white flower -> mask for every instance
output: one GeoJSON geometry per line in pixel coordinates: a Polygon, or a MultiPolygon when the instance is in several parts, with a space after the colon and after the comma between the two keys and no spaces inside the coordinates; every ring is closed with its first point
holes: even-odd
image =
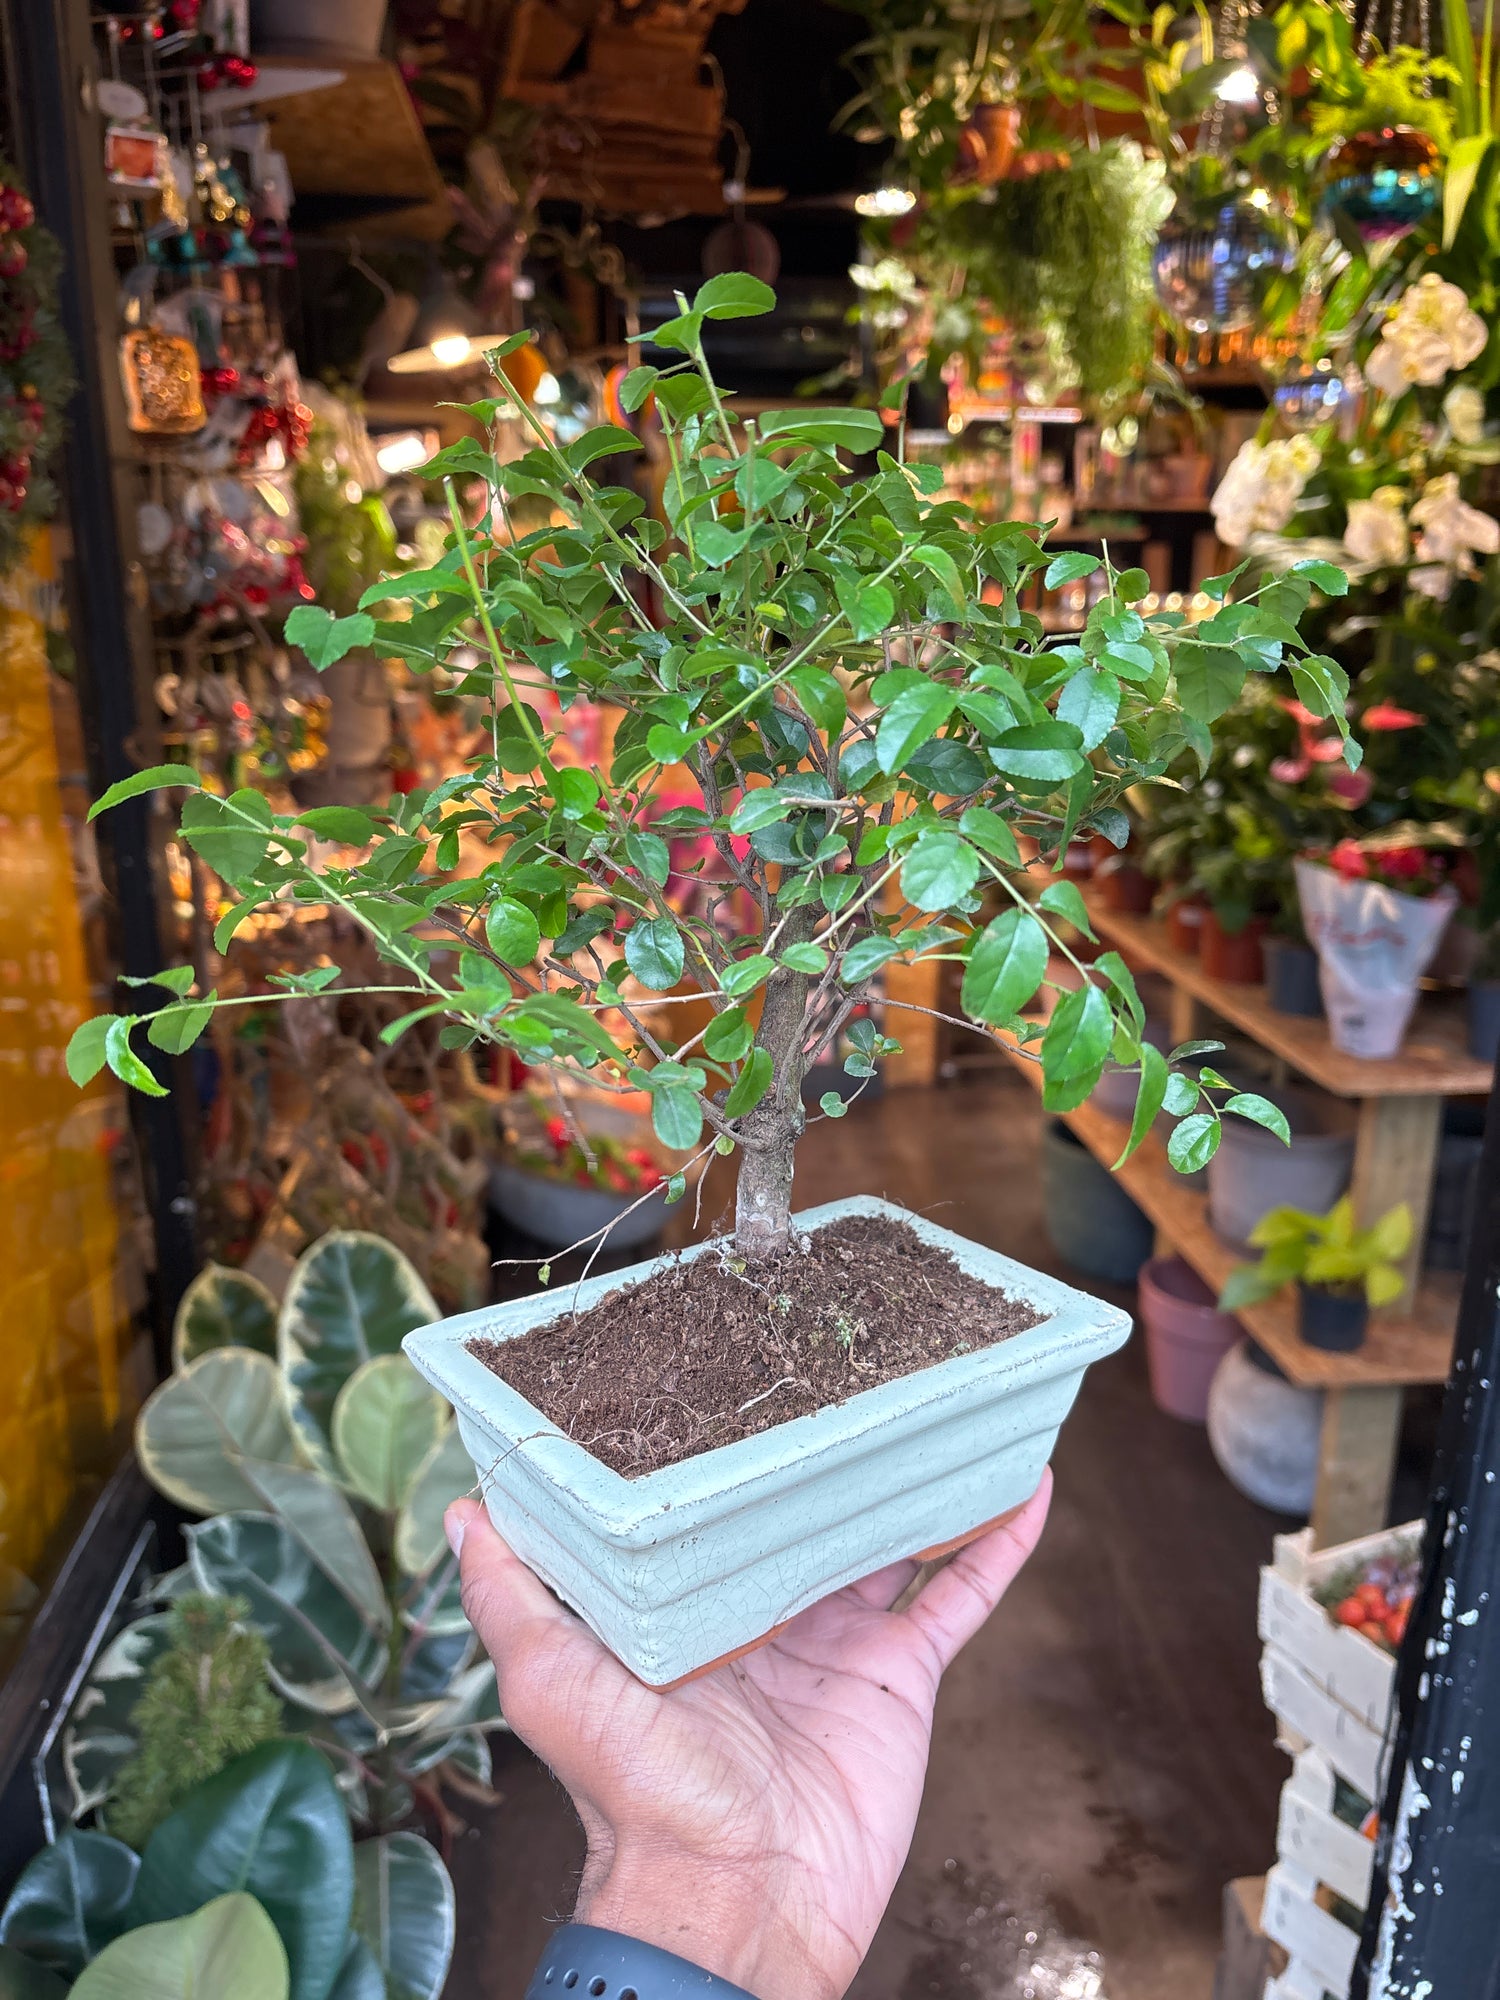
{"type": "Polygon", "coordinates": [[[1432,386],[1442,381],[1444,376],[1475,361],[1488,342],[1488,330],[1483,319],[1471,307],[1462,289],[1428,272],[1404,292],[1381,329],[1381,340],[1365,365],[1366,380],[1383,393],[1396,397],[1413,385],[1432,386]]]}
{"type": "Polygon", "coordinates": [[[1479,442],[1483,436],[1485,417],[1485,404],[1482,392],[1470,385],[1459,384],[1450,389],[1443,400],[1442,408],[1454,438],[1460,445],[1471,446],[1479,442]]]}
{"type": "Polygon", "coordinates": [[[1450,593],[1455,574],[1444,565],[1436,564],[1416,568],[1409,572],[1408,583],[1413,591],[1437,601],[1444,601],[1450,593]]]}
{"type": "Polygon", "coordinates": [[[1252,441],[1243,444],[1228,468],[1210,503],[1220,540],[1231,546],[1241,546],[1257,531],[1278,533],[1288,525],[1309,477],[1321,464],[1321,452],[1305,434],[1260,445],[1252,441]]]}
{"type": "Polygon", "coordinates": [[[1348,507],[1348,522],[1343,537],[1344,547],[1354,560],[1375,565],[1391,565],[1405,562],[1409,552],[1409,535],[1403,507],[1404,494],[1400,488],[1385,485],[1370,498],[1351,501],[1348,507]]]}
{"type": "Polygon", "coordinates": [[[1457,473],[1448,473],[1430,480],[1410,515],[1411,523],[1420,530],[1416,543],[1416,554],[1423,564],[1440,564],[1462,571],[1472,568],[1471,553],[1493,554],[1500,550],[1500,523],[1461,500],[1457,473]]]}

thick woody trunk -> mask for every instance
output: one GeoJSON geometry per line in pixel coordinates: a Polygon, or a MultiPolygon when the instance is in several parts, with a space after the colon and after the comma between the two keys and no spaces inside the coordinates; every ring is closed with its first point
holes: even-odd
{"type": "MultiPolygon", "coordinates": [[[[788,1249],[795,1148],[805,1125],[801,1094],[804,1066],[805,1013],[812,982],[807,976],[781,970],[767,984],[761,1023],[755,1042],[772,1056],[775,1077],[771,1089],[741,1124],[742,1149],[736,1201],[736,1248],[747,1261],[760,1262],[780,1255],[788,1249]]],[[[814,912],[798,910],[789,923],[782,942],[789,944],[809,935],[817,920],[814,912]]]]}

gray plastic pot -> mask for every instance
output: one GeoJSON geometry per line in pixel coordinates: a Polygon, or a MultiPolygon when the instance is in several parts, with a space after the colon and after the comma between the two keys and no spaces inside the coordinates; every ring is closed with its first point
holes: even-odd
{"type": "Polygon", "coordinates": [[[388,0],[250,0],[251,44],[255,51],[312,48],[372,59],[380,53],[388,0]]]}
{"type": "Polygon", "coordinates": [[[638,1247],[660,1234],[665,1222],[664,1189],[656,1190],[649,1199],[559,1180],[528,1171],[505,1159],[492,1166],[489,1189],[491,1205],[507,1222],[543,1244],[566,1249],[609,1227],[607,1248],[612,1251],[638,1247]]]}
{"type": "Polygon", "coordinates": [[[1043,1134],[1044,1211],[1048,1233],[1059,1254],[1080,1273],[1116,1284],[1132,1284],[1154,1248],[1154,1226],[1104,1166],[1100,1165],[1064,1123],[1049,1122],[1043,1134]]]}
{"type": "MultiPolygon", "coordinates": [[[[856,1394],[846,1401],[630,1481],[606,1467],[467,1351],[469,1339],[513,1339],[576,1304],[586,1310],[610,1291],[648,1276],[660,1259],[591,1280],[559,1299],[531,1297],[455,1317],[407,1336],[403,1347],[417,1368],[452,1404],[493,1522],[512,1548],[575,1610],[642,1681],[661,1688],[750,1647],[821,1598],[898,1559],[954,1545],[1021,1504],[1034,1492],[1088,1364],[1124,1344],[1131,1324],[1128,1314],[889,1204],[859,1197],[805,1212],[796,1221],[810,1231],[849,1215],[902,1222],[984,1282],[1032,1304],[1044,1317],[1027,1332],[856,1394]]],[[[680,1253],[687,1259],[714,1252],[711,1240],[680,1253]]]]}
{"type": "Polygon", "coordinates": [[[1319,977],[1319,961],[1316,953],[1310,946],[1270,934],[1262,942],[1267,1000],[1272,1010],[1288,1016],[1316,1018],[1324,1014],[1319,977]]]}
{"type": "Polygon", "coordinates": [[[1353,1166],[1354,1144],[1353,1134],[1319,1131],[1306,1101],[1289,1094],[1280,1100],[1294,1132],[1290,1146],[1260,1127],[1234,1116],[1224,1120],[1220,1145],[1208,1168],[1209,1209],[1212,1226],[1225,1243],[1245,1247],[1256,1224],[1274,1207],[1291,1206],[1322,1216],[1348,1188],[1353,1166]]]}
{"type": "Polygon", "coordinates": [[[1258,1365],[1252,1357],[1252,1343],[1246,1340],[1230,1350],[1219,1365],[1210,1391],[1207,1420],[1208,1439],[1216,1461],[1233,1486],[1257,1504],[1287,1514],[1304,1517],[1310,1512],[1315,1492],[1324,1398],[1323,1391],[1296,1387],[1280,1374],[1258,1365]]]}

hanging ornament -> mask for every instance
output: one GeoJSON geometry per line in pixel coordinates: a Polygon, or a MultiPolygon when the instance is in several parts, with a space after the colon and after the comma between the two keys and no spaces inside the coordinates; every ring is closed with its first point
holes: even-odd
{"type": "Polygon", "coordinates": [[[1174,214],[1163,224],[1153,258],[1153,283],[1163,308],[1193,333],[1221,333],[1247,327],[1256,319],[1272,280],[1290,269],[1294,252],[1270,226],[1263,211],[1247,199],[1228,200],[1205,222],[1174,214]]]}
{"type": "Polygon", "coordinates": [[[127,332],[120,349],[130,429],[140,434],[167,435],[191,434],[203,428],[207,415],[202,395],[197,351],[190,340],[150,327],[127,332]]]}
{"type": "Polygon", "coordinates": [[[1337,417],[1348,398],[1348,387],[1326,357],[1315,364],[1296,363],[1285,373],[1273,392],[1272,401],[1276,411],[1286,427],[1293,431],[1310,430],[1337,417]]]}
{"type": "Polygon", "coordinates": [[[977,106],[959,132],[954,166],[949,177],[954,184],[994,185],[1008,177],[1018,149],[1022,123],[1021,106],[1013,104],[988,103],[977,106]]]}
{"type": "Polygon", "coordinates": [[[1347,216],[1367,243],[1401,237],[1435,210],[1441,193],[1438,147],[1430,135],[1404,125],[1357,133],[1335,143],[1327,158],[1325,183],[1319,204],[1319,215],[1327,222],[1339,213],[1347,216]]]}

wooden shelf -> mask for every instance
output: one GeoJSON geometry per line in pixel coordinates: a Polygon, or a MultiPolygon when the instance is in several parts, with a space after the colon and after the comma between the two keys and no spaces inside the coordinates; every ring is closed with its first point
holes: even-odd
{"type": "Polygon", "coordinates": [[[1465,1045],[1462,1005],[1424,997],[1400,1053],[1386,1061],[1374,1061],[1346,1055],[1333,1047],[1324,1021],[1274,1012],[1260,987],[1225,983],[1206,976],[1198,960],[1171,945],[1165,926],[1148,919],[1112,913],[1090,898],[1090,915],[1098,932],[1130,961],[1150,967],[1327,1091],[1347,1099],[1487,1095],[1494,1075],[1490,1066],[1470,1056],[1465,1045]]]}
{"type": "MultiPolygon", "coordinates": [[[[1443,1382],[1447,1377],[1458,1304],[1458,1278],[1424,1278],[1408,1314],[1373,1316],[1366,1344],[1353,1354],[1334,1354],[1306,1345],[1297,1334],[1294,1293],[1239,1312],[1237,1317],[1296,1385],[1309,1388],[1400,1387],[1443,1382]]],[[[1174,1248],[1216,1292],[1242,1257],[1219,1238],[1209,1222],[1207,1198],[1192,1191],[1169,1165],[1163,1144],[1153,1134],[1115,1177],[1174,1248]]],[[[1086,1104],[1065,1115],[1065,1122],[1105,1167],[1111,1169],[1125,1147],[1129,1126],[1086,1104]]],[[[1040,1065],[1019,1053],[1012,1038],[998,1037],[1019,1070],[1040,1092],[1040,1065]]]]}

